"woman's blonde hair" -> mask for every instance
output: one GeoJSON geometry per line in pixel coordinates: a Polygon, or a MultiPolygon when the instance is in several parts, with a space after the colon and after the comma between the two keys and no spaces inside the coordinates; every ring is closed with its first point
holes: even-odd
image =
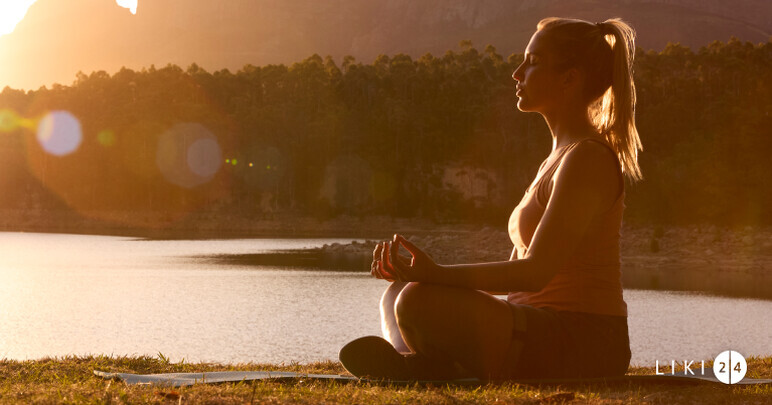
{"type": "Polygon", "coordinates": [[[642,176],[637,158],[642,146],[635,123],[635,113],[636,95],[632,68],[635,50],[635,32],[628,24],[617,18],[598,23],[593,23],[581,20],[558,18],[542,19],[537,26],[537,31],[542,31],[546,41],[556,51],[559,68],[577,67],[585,73],[585,95],[591,104],[589,113],[593,123],[616,152],[621,164],[623,173],[632,181],[641,180],[642,176]]]}

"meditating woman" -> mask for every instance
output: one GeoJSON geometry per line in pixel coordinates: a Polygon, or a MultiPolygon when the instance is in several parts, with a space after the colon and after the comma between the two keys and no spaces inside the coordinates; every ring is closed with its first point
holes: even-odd
{"type": "Polygon", "coordinates": [[[354,340],[341,349],[340,358],[345,367],[356,376],[403,380],[473,377],[484,379],[537,378],[577,378],[624,375],[630,359],[626,309],[620,278],[619,236],[624,205],[624,176],[634,182],[642,177],[636,158],[641,146],[634,120],[635,94],[632,72],[634,49],[634,30],[618,18],[596,23],[572,19],[550,18],[541,21],[527,46],[522,64],[514,72],[519,110],[539,113],[544,117],[552,135],[552,149],[509,219],[508,231],[514,247],[509,261],[456,265],[440,265],[400,235],[375,247],[371,274],[392,282],[381,299],[383,338],[370,336],[354,340]],[[400,245],[413,257],[399,255],[400,245]],[[493,296],[508,293],[506,302],[493,296]]]}

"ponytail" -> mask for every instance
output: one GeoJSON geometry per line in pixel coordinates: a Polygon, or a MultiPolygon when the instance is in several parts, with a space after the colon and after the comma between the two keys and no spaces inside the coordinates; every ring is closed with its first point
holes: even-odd
{"type": "Polygon", "coordinates": [[[641,171],[637,161],[638,151],[643,149],[635,123],[635,114],[636,94],[632,68],[635,49],[634,45],[635,33],[631,27],[619,19],[611,19],[597,25],[600,31],[612,48],[612,68],[611,87],[603,95],[600,108],[594,115],[595,124],[618,155],[623,171],[630,180],[637,181],[642,179],[641,171]]]}

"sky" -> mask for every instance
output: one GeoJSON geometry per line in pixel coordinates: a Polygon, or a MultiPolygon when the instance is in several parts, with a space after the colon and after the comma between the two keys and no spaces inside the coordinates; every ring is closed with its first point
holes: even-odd
{"type": "Polygon", "coordinates": [[[349,54],[360,62],[369,63],[381,55],[407,54],[414,58],[430,53],[440,55],[457,48],[460,40],[471,40],[479,50],[490,44],[503,56],[522,52],[540,18],[558,13],[596,21],[622,15],[639,33],[637,45],[645,49],[662,50],[668,42],[678,42],[695,50],[716,40],[726,41],[732,36],[755,43],[767,41],[772,32],[772,25],[765,18],[772,10],[769,0],[735,0],[731,3],[705,4],[691,0],[554,0],[546,3],[523,0],[477,2],[465,0],[375,0],[168,0],[143,3],[142,10],[138,15],[138,0],[0,0],[0,87],[29,91],[56,84],[71,85],[78,75],[101,71],[111,75],[125,68],[135,70],[172,64],[186,68],[194,63],[210,72],[226,69],[237,71],[246,65],[293,64],[315,54],[332,57],[338,64],[349,54]]]}
{"type": "MultiPolygon", "coordinates": [[[[12,33],[16,26],[25,16],[29,7],[37,0],[12,0],[0,2],[0,36],[12,33]]],[[[137,8],[138,0],[116,0],[116,3],[120,6],[129,9],[132,14],[136,14],[137,8]]]]}

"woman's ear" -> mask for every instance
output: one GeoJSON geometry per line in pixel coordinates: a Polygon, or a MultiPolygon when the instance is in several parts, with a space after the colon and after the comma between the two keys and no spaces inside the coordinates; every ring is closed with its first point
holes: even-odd
{"type": "Polygon", "coordinates": [[[561,85],[565,88],[571,87],[575,87],[579,88],[583,83],[584,79],[584,75],[579,69],[575,68],[568,68],[562,75],[562,81],[561,85]]]}
{"type": "Polygon", "coordinates": [[[584,84],[584,80],[585,76],[583,72],[576,68],[569,68],[561,74],[561,78],[560,85],[562,89],[564,95],[569,94],[574,94],[578,96],[582,94],[584,84]]]}

